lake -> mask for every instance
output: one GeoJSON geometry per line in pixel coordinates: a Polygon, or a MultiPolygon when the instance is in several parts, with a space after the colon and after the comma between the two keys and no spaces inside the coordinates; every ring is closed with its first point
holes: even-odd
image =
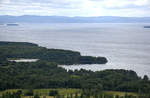
{"type": "Polygon", "coordinates": [[[148,75],[150,78],[150,29],[146,28],[143,27],[149,25],[150,25],[150,24],[146,24],[130,23],[132,24],[126,23],[90,23],[92,24],[86,23],[66,23],[38,24],[34,24],[22,23],[18,26],[8,26],[0,25],[0,41],[10,41],[27,42],[31,42],[36,43],[42,46],[49,48],[73,50],[81,52],[82,55],[98,56],[102,56],[107,57],[109,62],[107,64],[103,65],[99,65],[95,64],[91,65],[79,65],[65,66],[61,66],[67,69],[78,69],[82,68],[95,71],[107,69],[124,69],[133,70],[137,72],[139,76],[148,75]]]}

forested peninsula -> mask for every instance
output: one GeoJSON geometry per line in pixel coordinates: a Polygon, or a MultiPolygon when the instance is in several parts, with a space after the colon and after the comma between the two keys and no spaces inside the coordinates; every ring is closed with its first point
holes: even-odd
{"type": "MultiPolygon", "coordinates": [[[[46,89],[44,88],[56,89],[56,90],[60,88],[71,89],[78,89],[82,91],[78,94],[75,95],[80,96],[81,97],[76,97],[73,95],[74,97],[51,97],[54,98],[90,98],[90,97],[91,96],[96,96],[91,98],[137,98],[137,97],[135,96],[131,97],[117,97],[119,96],[114,97],[109,95],[108,97],[103,97],[106,95],[102,95],[102,97],[96,97],[97,96],[99,96],[99,94],[103,94],[102,91],[112,91],[133,92],[141,95],[138,96],[142,96],[143,97],[138,97],[139,98],[149,98],[150,94],[150,82],[149,78],[145,75],[144,77],[139,77],[134,71],[130,70],[119,69],[113,70],[113,69],[101,71],[97,71],[95,72],[87,70],[82,69],[73,71],[71,70],[68,71],[60,67],[57,66],[60,64],[92,64],[96,63],[99,64],[103,64],[107,63],[107,59],[104,57],[81,56],[79,52],[76,52],[67,50],[53,49],[49,49],[42,47],[38,46],[37,44],[17,42],[0,42],[0,91],[2,92],[6,91],[10,89],[17,89],[28,90],[28,93],[22,94],[20,90],[12,95],[8,93],[3,93],[3,94],[0,98],[21,98],[19,97],[8,97],[11,96],[32,96],[35,94],[32,94],[32,90],[37,89],[46,89]],[[41,59],[36,62],[12,62],[8,61],[8,58],[22,58],[41,59]]],[[[40,98],[35,95],[35,97],[33,98],[40,98]]],[[[52,92],[56,95],[56,91],[52,92]]],[[[49,93],[51,94],[49,96],[54,94],[49,93]]]]}
{"type": "Polygon", "coordinates": [[[104,57],[99,57],[85,56],[81,56],[81,54],[79,52],[67,50],[57,49],[48,49],[44,47],[41,47],[36,44],[24,42],[0,42],[0,55],[4,57],[2,58],[9,59],[7,58],[17,59],[21,58],[30,59],[36,59],[43,60],[51,62],[54,62],[58,64],[72,65],[73,64],[104,64],[108,62],[106,58],[104,57]]]}

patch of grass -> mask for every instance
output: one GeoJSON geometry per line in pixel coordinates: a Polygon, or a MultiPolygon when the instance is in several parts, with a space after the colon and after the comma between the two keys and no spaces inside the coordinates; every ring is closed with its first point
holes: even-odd
{"type": "Polygon", "coordinates": [[[125,94],[130,95],[137,96],[137,94],[132,92],[125,92],[113,91],[104,91],[105,94],[117,95],[122,96],[127,95],[125,94]]]}
{"type": "Polygon", "coordinates": [[[34,90],[34,94],[44,95],[48,95],[50,91],[55,90],[57,90],[60,95],[62,95],[73,94],[77,92],[81,92],[81,90],[79,89],[67,89],[63,88],[61,89],[36,89],[34,90]]]}

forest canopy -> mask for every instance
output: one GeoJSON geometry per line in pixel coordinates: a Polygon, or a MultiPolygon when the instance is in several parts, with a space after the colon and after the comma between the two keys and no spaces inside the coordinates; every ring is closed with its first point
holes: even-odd
{"type": "Polygon", "coordinates": [[[24,42],[0,42],[0,52],[1,58],[3,55],[2,62],[4,58],[20,58],[35,59],[46,60],[44,61],[54,62],[58,64],[63,64],[67,65],[76,64],[104,64],[108,62],[106,58],[104,57],[99,57],[85,56],[81,56],[81,54],[79,52],[67,50],[57,49],[48,49],[44,47],[41,47],[36,44],[24,42]]]}
{"type": "Polygon", "coordinates": [[[115,91],[136,92],[146,93],[150,93],[150,82],[149,78],[145,75],[144,78],[139,77],[134,71],[130,70],[122,70],[124,69],[116,70],[111,70],[98,71],[94,72],[89,70],[86,70],[82,69],[73,71],[71,70],[68,71],[60,67],[58,67],[58,64],[73,64],[80,63],[85,64],[100,63],[106,63],[107,60],[103,57],[101,57],[81,56],[79,52],[77,52],[66,50],[53,49],[49,49],[42,47],[37,46],[39,45],[28,43],[19,43],[1,42],[0,45],[0,90],[13,89],[33,89],[38,88],[36,89],[43,88],[76,88],[85,90],[86,89],[102,90],[115,91]],[[35,62],[19,62],[21,63],[7,61],[7,58],[36,58],[40,59],[39,61],[35,62]]]}

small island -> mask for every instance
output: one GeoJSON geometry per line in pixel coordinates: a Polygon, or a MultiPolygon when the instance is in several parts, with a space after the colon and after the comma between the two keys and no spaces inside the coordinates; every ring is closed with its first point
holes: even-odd
{"type": "Polygon", "coordinates": [[[144,28],[150,28],[150,26],[144,26],[144,28]]]}
{"type": "Polygon", "coordinates": [[[44,47],[41,47],[36,44],[24,42],[0,42],[0,53],[2,53],[5,58],[10,60],[11,61],[17,61],[18,63],[18,59],[25,59],[26,62],[26,59],[37,60],[42,60],[52,62],[54,62],[61,65],[65,65],[80,64],[106,64],[108,62],[106,58],[104,57],[100,57],[84,56],[80,56],[82,55],[78,52],[69,50],[55,49],[48,49],[44,47]]]}
{"type": "Polygon", "coordinates": [[[5,25],[9,26],[19,26],[19,24],[13,23],[9,23],[5,25]]]}

